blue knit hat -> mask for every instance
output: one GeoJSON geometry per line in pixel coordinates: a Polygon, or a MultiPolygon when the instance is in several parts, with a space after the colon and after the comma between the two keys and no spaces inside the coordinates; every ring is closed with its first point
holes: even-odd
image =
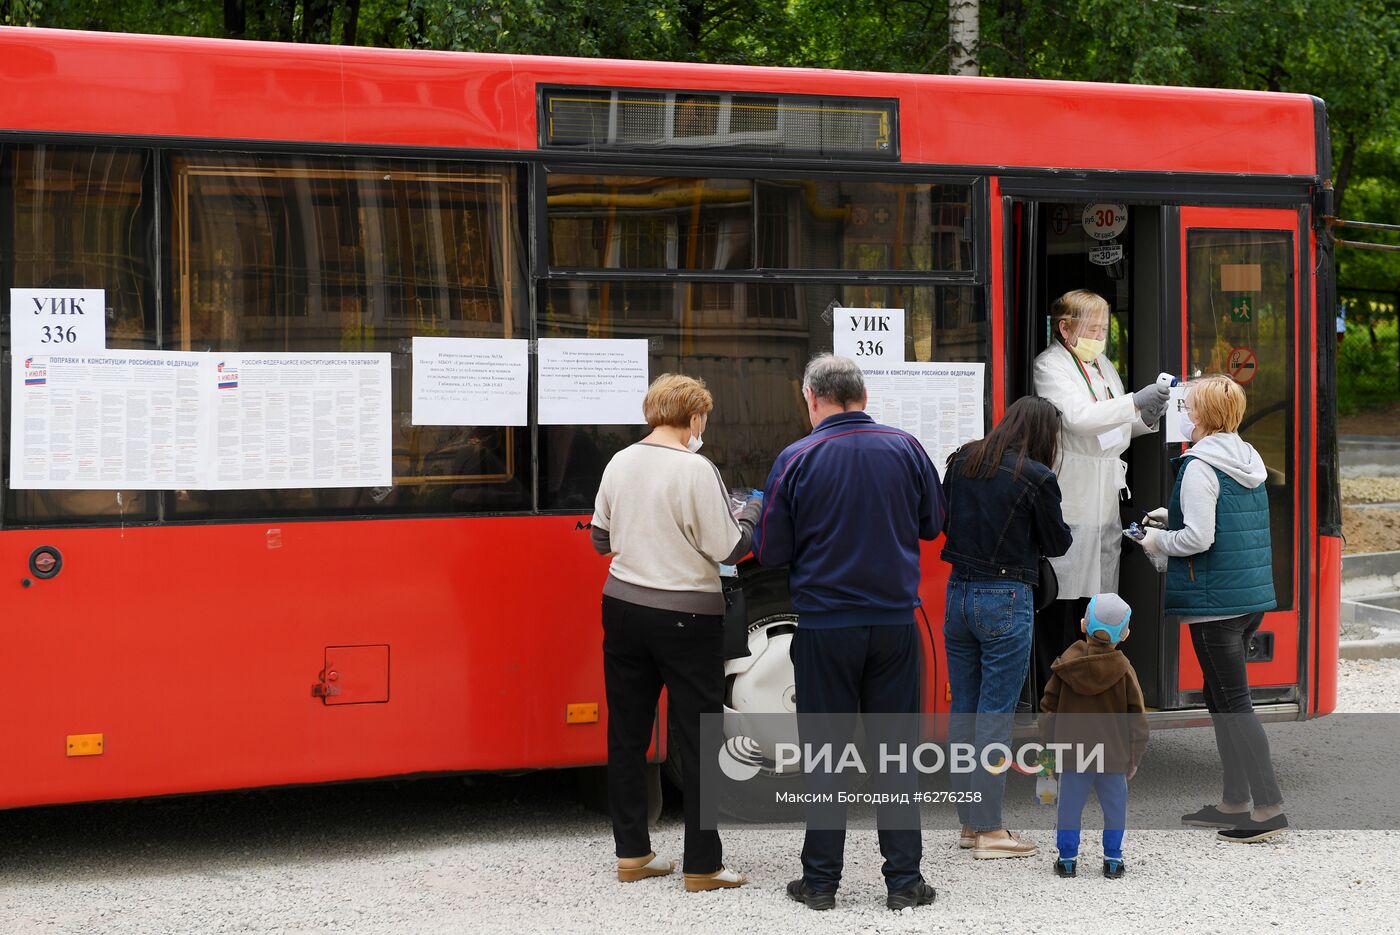
{"type": "Polygon", "coordinates": [[[1110,643],[1120,642],[1129,622],[1132,610],[1117,593],[1107,592],[1095,595],[1089,602],[1085,618],[1085,628],[1088,635],[1096,637],[1110,643]]]}

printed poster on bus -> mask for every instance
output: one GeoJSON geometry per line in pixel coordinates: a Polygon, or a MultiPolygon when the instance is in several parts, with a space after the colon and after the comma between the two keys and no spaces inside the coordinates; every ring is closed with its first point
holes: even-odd
{"type": "Polygon", "coordinates": [[[649,383],[649,343],[643,339],[543,339],[538,340],[538,420],[541,425],[569,425],[645,424],[642,405],[649,383]]]}
{"type": "Polygon", "coordinates": [[[89,355],[26,355],[12,370],[11,464],[14,489],[241,489],[388,486],[392,483],[389,354],[221,354],[145,351],[108,351],[89,355]]]}
{"type": "Polygon", "coordinates": [[[901,308],[867,308],[839,307],[833,311],[833,348],[835,354],[853,359],[864,369],[870,366],[902,364],[905,360],[905,310],[901,308]]]}
{"type": "Polygon", "coordinates": [[[105,289],[29,288],[12,288],[10,292],[11,326],[11,351],[14,356],[34,354],[101,354],[106,348],[106,312],[105,289]]]}
{"type": "Polygon", "coordinates": [[[127,351],[107,351],[93,354],[35,355],[16,356],[12,370],[11,487],[17,489],[149,489],[196,489],[204,486],[207,478],[206,454],[209,425],[204,401],[211,371],[210,355],[195,353],[127,351]]]}
{"type": "Polygon", "coordinates": [[[528,341],[520,339],[429,337],[414,336],[412,340],[412,425],[523,426],[528,425],[528,400],[529,380],[528,341]]]}
{"type": "Polygon", "coordinates": [[[213,354],[216,377],[213,390],[210,489],[264,489],[392,486],[390,354],[347,354],[213,354]]]}
{"type": "Polygon", "coordinates": [[[867,413],[878,422],[903,429],[918,438],[942,477],[948,456],[964,443],[983,437],[985,432],[984,391],[984,364],[953,362],[909,362],[900,364],[862,368],[868,393],[867,413]]]}

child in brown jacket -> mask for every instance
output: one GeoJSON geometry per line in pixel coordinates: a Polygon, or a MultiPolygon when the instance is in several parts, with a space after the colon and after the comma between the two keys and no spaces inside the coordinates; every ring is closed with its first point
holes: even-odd
{"type": "Polygon", "coordinates": [[[1054,870],[1061,877],[1075,877],[1080,833],[1080,819],[1090,788],[1094,788],[1104,815],[1103,850],[1103,875],[1114,880],[1123,874],[1122,842],[1126,816],[1127,782],[1134,775],[1147,744],[1148,730],[1141,687],[1131,663],[1117,647],[1127,636],[1131,608],[1115,593],[1100,593],[1091,599],[1080,628],[1087,638],[1075,643],[1056,660],[1041,703],[1040,731],[1046,743],[1070,743],[1074,748],[1061,753],[1057,831],[1058,858],[1054,870]],[[1089,754],[1102,744],[1102,760],[1079,764],[1080,751],[1089,754]],[[1077,766],[1093,764],[1097,771],[1077,771],[1077,766]]]}

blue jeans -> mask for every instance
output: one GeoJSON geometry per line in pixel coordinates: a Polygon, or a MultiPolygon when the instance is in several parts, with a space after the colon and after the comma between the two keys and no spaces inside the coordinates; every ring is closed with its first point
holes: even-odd
{"type": "Polygon", "coordinates": [[[944,631],[945,648],[952,696],[949,742],[974,745],[979,766],[971,773],[952,771],[951,784],[957,798],[967,798],[968,793],[981,795],[976,802],[957,802],[959,820],[978,832],[1002,829],[1003,773],[994,774],[980,768],[982,750],[991,743],[1010,743],[1014,712],[1027,676],[1032,639],[1033,617],[1032,587],[1022,582],[999,579],[966,579],[952,576],[948,583],[944,631]]]}
{"type": "Polygon", "coordinates": [[[1121,859],[1128,791],[1125,773],[1111,773],[1063,772],[1059,778],[1059,797],[1057,819],[1057,846],[1061,860],[1077,858],[1080,839],[1080,821],[1090,788],[1095,789],[1104,817],[1103,844],[1103,857],[1121,859]]]}

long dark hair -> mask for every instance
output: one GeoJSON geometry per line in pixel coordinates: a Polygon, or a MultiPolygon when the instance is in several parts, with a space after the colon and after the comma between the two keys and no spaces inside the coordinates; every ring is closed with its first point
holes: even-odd
{"type": "Polygon", "coordinates": [[[994,477],[1006,453],[1010,451],[1017,453],[1014,475],[1017,479],[1027,458],[1053,468],[1058,452],[1061,416],[1059,410],[1047,399],[1035,395],[1019,398],[1009,406],[998,424],[982,439],[967,443],[951,455],[948,461],[948,471],[952,470],[953,462],[960,458],[965,459],[958,472],[965,477],[994,477]]]}

